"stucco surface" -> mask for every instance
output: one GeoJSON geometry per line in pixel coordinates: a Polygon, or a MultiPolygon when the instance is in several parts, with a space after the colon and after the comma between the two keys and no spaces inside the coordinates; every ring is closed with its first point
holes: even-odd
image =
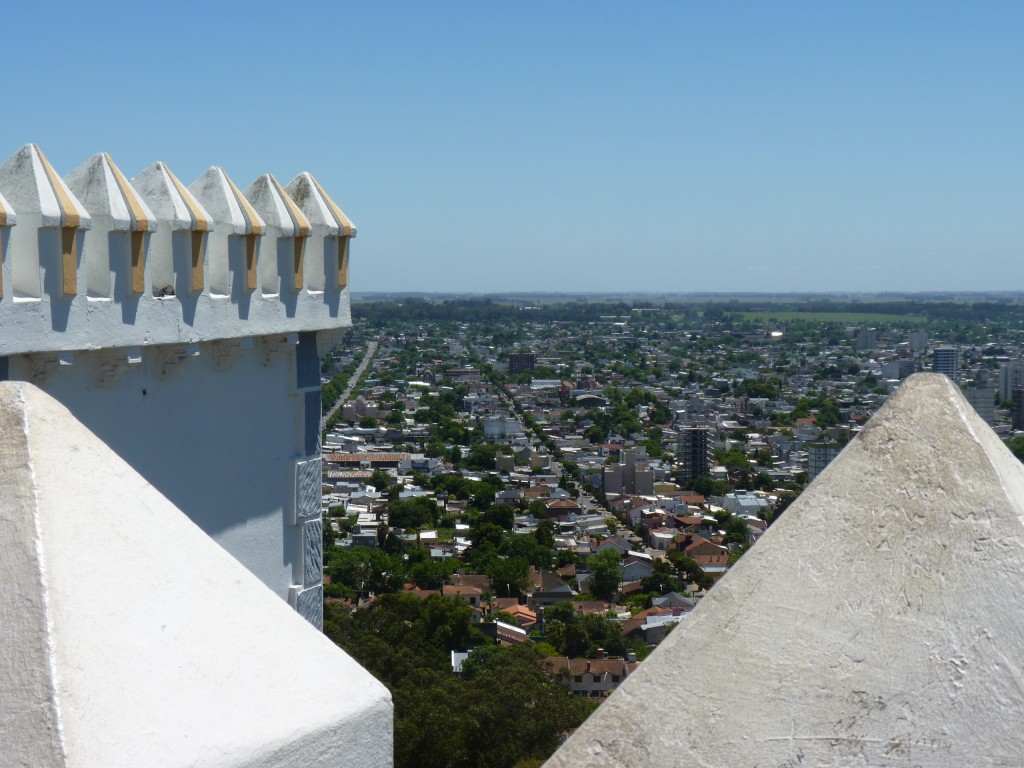
{"type": "MultiPolygon", "coordinates": [[[[269,345],[258,338],[250,348],[237,350],[230,365],[219,364],[212,344],[197,344],[188,356],[178,359],[171,352],[177,348],[142,348],[136,364],[117,363],[102,352],[77,352],[71,365],[55,365],[39,384],[168,499],[286,601],[291,585],[303,582],[297,559],[301,552],[301,530],[288,524],[294,505],[293,479],[296,450],[302,443],[302,399],[289,393],[294,374],[295,344],[286,341],[269,345]],[[97,383],[107,367],[114,368],[116,380],[104,387],[97,383]]],[[[19,355],[10,359],[9,378],[30,381],[34,375],[30,360],[19,355]]]]}
{"type": "Polygon", "coordinates": [[[1019,666],[1024,643],[1024,614],[1017,608],[1024,581],[1024,469],[945,377],[921,373],[909,379],[854,440],[695,610],[546,764],[552,768],[575,766],[737,766],[1020,766],[1024,755],[1024,677],[1019,666]]]}
{"type": "Polygon", "coordinates": [[[133,766],[391,766],[391,706],[388,691],[290,608],[51,398],[28,383],[0,383],[0,570],[0,634],[4,647],[0,665],[5,683],[0,690],[0,765],[133,766]]]}

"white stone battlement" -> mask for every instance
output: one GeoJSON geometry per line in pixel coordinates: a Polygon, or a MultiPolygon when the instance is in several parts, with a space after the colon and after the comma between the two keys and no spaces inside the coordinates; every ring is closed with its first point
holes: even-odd
{"type": "Polygon", "coordinates": [[[22,354],[56,354],[76,351],[169,344],[188,344],[225,339],[337,329],[351,324],[347,279],[349,240],[357,234],[354,226],[307,171],[284,186],[268,173],[258,178],[242,193],[222,168],[212,167],[187,188],[164,163],[153,163],[129,182],[108,153],[98,153],[62,179],[37,146],[29,143],[0,167],[0,327],[0,357],[22,354]]]}

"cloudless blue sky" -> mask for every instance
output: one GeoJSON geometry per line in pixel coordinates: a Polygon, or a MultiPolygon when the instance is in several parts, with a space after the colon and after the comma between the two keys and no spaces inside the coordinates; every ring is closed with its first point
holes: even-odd
{"type": "Polygon", "coordinates": [[[725,291],[1024,290],[1024,3],[1019,2],[667,2],[343,2],[267,3],[16,3],[4,7],[5,83],[0,96],[1,156],[36,141],[63,175],[97,151],[109,151],[129,177],[159,158],[187,184],[211,164],[223,165],[241,188],[266,170],[286,181],[309,169],[360,228],[352,250],[352,290],[521,291],[725,291]]]}

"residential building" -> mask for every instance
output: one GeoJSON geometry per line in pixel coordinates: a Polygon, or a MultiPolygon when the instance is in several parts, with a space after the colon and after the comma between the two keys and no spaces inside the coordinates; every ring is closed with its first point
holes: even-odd
{"type": "Polygon", "coordinates": [[[1024,387],[1019,387],[1012,390],[1011,397],[1011,425],[1013,430],[1024,430],[1024,387]]]}
{"type": "Polygon", "coordinates": [[[947,376],[953,381],[958,383],[960,379],[960,358],[959,349],[949,346],[945,346],[937,348],[933,352],[933,371],[947,376]]]}
{"type": "Polygon", "coordinates": [[[619,686],[639,665],[632,656],[628,659],[618,658],[582,659],[569,659],[565,657],[550,657],[542,660],[541,664],[548,673],[560,680],[575,693],[588,696],[605,696],[619,686]]]}
{"type": "Polygon", "coordinates": [[[875,328],[863,328],[858,331],[855,342],[855,349],[858,351],[873,351],[877,346],[877,334],[875,328]]]}
{"type": "Polygon", "coordinates": [[[531,352],[516,352],[509,355],[508,374],[513,375],[533,370],[536,365],[536,355],[531,352]]]}
{"type": "Polygon", "coordinates": [[[808,459],[808,481],[813,481],[824,469],[827,465],[837,457],[844,447],[838,443],[826,441],[820,441],[809,443],[807,447],[808,459]]]}
{"type": "Polygon", "coordinates": [[[998,396],[1001,403],[1009,402],[1012,398],[1012,391],[1017,388],[1024,388],[1024,359],[1018,359],[1003,364],[1000,368],[998,386],[998,396]]]}
{"type": "Polygon", "coordinates": [[[995,423],[995,409],[996,387],[991,384],[985,371],[979,371],[972,382],[962,389],[965,397],[982,419],[991,426],[995,423]]]}
{"type": "Polygon", "coordinates": [[[694,422],[679,428],[679,438],[677,446],[677,458],[679,462],[679,482],[686,485],[690,480],[700,477],[710,476],[712,467],[712,451],[711,430],[708,424],[701,422],[694,422]]]}
{"type": "Polygon", "coordinates": [[[482,419],[481,421],[485,438],[492,440],[500,438],[523,434],[524,430],[522,423],[516,418],[509,416],[490,416],[482,419]]]}
{"type": "Polygon", "coordinates": [[[622,463],[604,467],[604,493],[609,494],[653,495],[654,489],[654,472],[650,467],[645,448],[621,449],[622,463]]]}

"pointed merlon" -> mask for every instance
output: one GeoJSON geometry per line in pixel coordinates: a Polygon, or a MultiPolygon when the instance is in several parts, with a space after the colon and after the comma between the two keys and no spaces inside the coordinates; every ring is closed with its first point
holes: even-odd
{"type": "Polygon", "coordinates": [[[138,193],[127,180],[108,153],[102,152],[96,154],[66,176],[65,182],[96,216],[103,214],[111,216],[113,229],[117,231],[150,232],[156,230],[156,217],[138,193]]]}
{"type": "Polygon", "coordinates": [[[189,189],[216,221],[229,222],[234,235],[264,235],[266,226],[264,221],[222,168],[212,166],[190,185],[189,189]]]}
{"type": "Polygon", "coordinates": [[[8,227],[16,225],[16,213],[14,209],[1,194],[0,196],[0,227],[8,227]]]}
{"type": "Polygon", "coordinates": [[[329,235],[343,237],[356,237],[356,227],[325,192],[310,172],[303,172],[296,176],[285,189],[314,226],[318,224],[325,226],[329,235]]]}
{"type": "Polygon", "coordinates": [[[1019,662],[1024,650],[1024,614],[1016,607],[1024,587],[1024,468],[945,376],[920,373],[908,379],[871,421],[664,642],[549,760],[551,768],[629,766],[939,766],[1008,766],[1022,764],[1024,732],[1014,714],[1024,711],[1024,685],[1019,662]]]}
{"type": "Polygon", "coordinates": [[[49,163],[37,145],[27,144],[0,166],[0,190],[13,207],[22,214],[39,214],[41,218],[40,226],[70,229],[88,229],[92,226],[89,213],[49,163]]]}
{"type": "Polygon", "coordinates": [[[154,162],[132,180],[132,186],[137,190],[159,219],[169,222],[173,230],[186,230],[196,232],[205,232],[211,230],[211,216],[163,162],[154,162]]]}
{"type": "Polygon", "coordinates": [[[273,175],[268,173],[259,177],[245,190],[244,195],[268,225],[278,228],[284,237],[306,238],[310,234],[310,222],[273,175]]]}
{"type": "Polygon", "coordinates": [[[37,767],[172,768],[280,768],[303,765],[391,766],[392,712],[389,691],[287,605],[50,396],[30,384],[0,381],[0,617],[0,765],[37,767]]]}

